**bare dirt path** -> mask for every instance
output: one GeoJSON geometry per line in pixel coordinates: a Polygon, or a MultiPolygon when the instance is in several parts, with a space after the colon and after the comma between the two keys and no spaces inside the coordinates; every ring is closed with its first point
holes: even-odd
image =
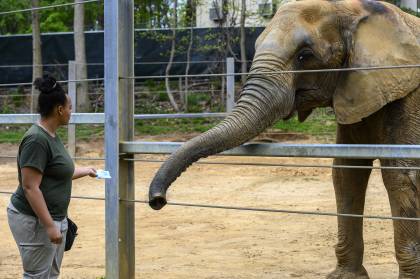
{"type": "MultiPolygon", "coordinates": [[[[169,206],[160,211],[154,211],[144,204],[136,204],[136,278],[160,279],[165,278],[218,278],[240,279],[303,278],[322,278],[335,267],[334,245],[336,241],[336,217],[192,208],[169,206]]],[[[194,165],[176,181],[169,191],[169,201],[252,207],[329,212],[336,212],[330,169],[210,165],[194,165]]],[[[73,199],[71,203],[69,214],[79,224],[80,232],[73,250],[65,254],[61,278],[99,278],[105,275],[104,202],[73,199]]],[[[372,279],[395,279],[399,275],[394,254],[391,221],[366,219],[365,224],[365,254],[364,263],[372,279]]],[[[0,278],[21,278],[21,269],[19,255],[7,224],[6,209],[9,199],[8,195],[0,195],[0,278]]],[[[390,211],[385,190],[378,171],[373,171],[367,192],[366,214],[389,216],[390,211]]],[[[136,199],[147,199],[148,186],[160,163],[136,163],[136,199]]],[[[210,157],[209,161],[238,162],[332,164],[330,159],[301,159],[230,157],[210,157]]],[[[104,181],[84,178],[74,182],[73,195],[104,197],[104,181]]],[[[15,161],[0,161],[1,176],[0,191],[14,191],[17,184],[15,161]]],[[[84,156],[103,156],[100,142],[81,145],[80,152],[84,156]]],[[[2,154],[14,154],[16,146],[1,145],[2,154]]],[[[103,162],[78,162],[78,165],[93,165],[98,168],[103,168],[103,162]]],[[[149,158],[162,158],[155,156],[145,156],[149,158]]]]}

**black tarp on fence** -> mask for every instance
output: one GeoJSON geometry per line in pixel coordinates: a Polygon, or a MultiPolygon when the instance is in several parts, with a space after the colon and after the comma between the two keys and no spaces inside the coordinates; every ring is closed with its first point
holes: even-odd
{"type": "MultiPolygon", "coordinates": [[[[217,73],[223,70],[222,63],[226,57],[232,56],[223,42],[227,35],[231,37],[232,50],[238,59],[240,58],[239,43],[239,28],[233,28],[228,30],[219,28],[193,28],[193,42],[189,74],[217,73]]],[[[173,33],[169,30],[155,30],[151,31],[135,30],[135,76],[164,75],[168,60],[171,46],[170,36],[173,33]]],[[[32,82],[32,38],[30,34],[24,35],[0,36],[0,83],[11,83],[32,82]]],[[[44,70],[52,73],[60,79],[67,80],[67,65],[69,60],[74,60],[74,52],[73,33],[52,33],[42,35],[42,51],[44,70]]],[[[104,51],[103,43],[104,39],[102,30],[93,32],[86,32],[86,52],[89,78],[102,78],[104,73],[103,63],[104,51]]],[[[186,51],[189,43],[190,29],[177,30],[177,38],[175,62],[181,62],[186,61],[186,51]]],[[[254,46],[256,39],[264,28],[246,28],[247,60],[252,60],[254,53],[254,46]]],[[[185,74],[186,63],[176,63],[172,66],[171,74],[185,74]]],[[[240,67],[238,62],[236,68],[238,72],[240,67]]]]}

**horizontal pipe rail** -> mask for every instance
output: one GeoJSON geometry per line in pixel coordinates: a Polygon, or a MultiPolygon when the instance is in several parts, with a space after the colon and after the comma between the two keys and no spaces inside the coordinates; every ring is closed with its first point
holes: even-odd
{"type": "MultiPolygon", "coordinates": [[[[30,124],[38,122],[40,118],[39,114],[0,114],[0,124],[30,124]]],[[[104,113],[72,113],[69,124],[104,124],[104,113]]]]}
{"type": "Polygon", "coordinates": [[[134,119],[138,120],[155,119],[166,119],[187,118],[223,118],[227,116],[227,113],[178,113],[176,114],[140,114],[134,115],[134,119]]]}
{"type": "MultiPolygon", "coordinates": [[[[227,113],[179,113],[177,114],[138,114],[134,115],[134,119],[139,120],[166,119],[174,119],[197,118],[222,118],[226,117],[227,113]]],[[[39,119],[39,114],[0,114],[0,124],[29,124],[36,123],[39,119]]],[[[103,124],[105,119],[103,113],[72,113],[69,124],[103,124]]]]}
{"type": "MultiPolygon", "coordinates": [[[[219,155],[234,156],[252,156],[275,157],[301,157],[324,158],[344,158],[367,159],[420,159],[420,145],[379,145],[357,144],[285,144],[275,143],[265,144],[249,143],[221,153],[219,155]]],[[[183,144],[179,142],[120,142],[120,152],[124,153],[151,154],[172,154],[183,144]]]]}

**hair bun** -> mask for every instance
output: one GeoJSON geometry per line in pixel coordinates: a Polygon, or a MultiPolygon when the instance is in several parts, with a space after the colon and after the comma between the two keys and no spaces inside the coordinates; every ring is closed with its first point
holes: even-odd
{"type": "Polygon", "coordinates": [[[56,88],[57,84],[57,83],[56,79],[51,76],[47,74],[46,74],[41,78],[39,78],[35,79],[34,83],[33,83],[36,89],[37,89],[42,92],[40,93],[45,93],[47,94],[51,92],[56,88]]]}

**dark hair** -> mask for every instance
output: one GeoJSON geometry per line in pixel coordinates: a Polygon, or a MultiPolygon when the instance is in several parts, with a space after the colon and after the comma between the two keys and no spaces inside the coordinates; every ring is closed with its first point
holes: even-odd
{"type": "Polygon", "coordinates": [[[40,113],[41,117],[45,117],[50,116],[56,106],[61,105],[65,105],[67,101],[66,94],[67,94],[56,80],[56,79],[48,74],[44,74],[43,78],[38,78],[34,81],[34,85],[40,92],[38,99],[38,112],[40,113]]]}

